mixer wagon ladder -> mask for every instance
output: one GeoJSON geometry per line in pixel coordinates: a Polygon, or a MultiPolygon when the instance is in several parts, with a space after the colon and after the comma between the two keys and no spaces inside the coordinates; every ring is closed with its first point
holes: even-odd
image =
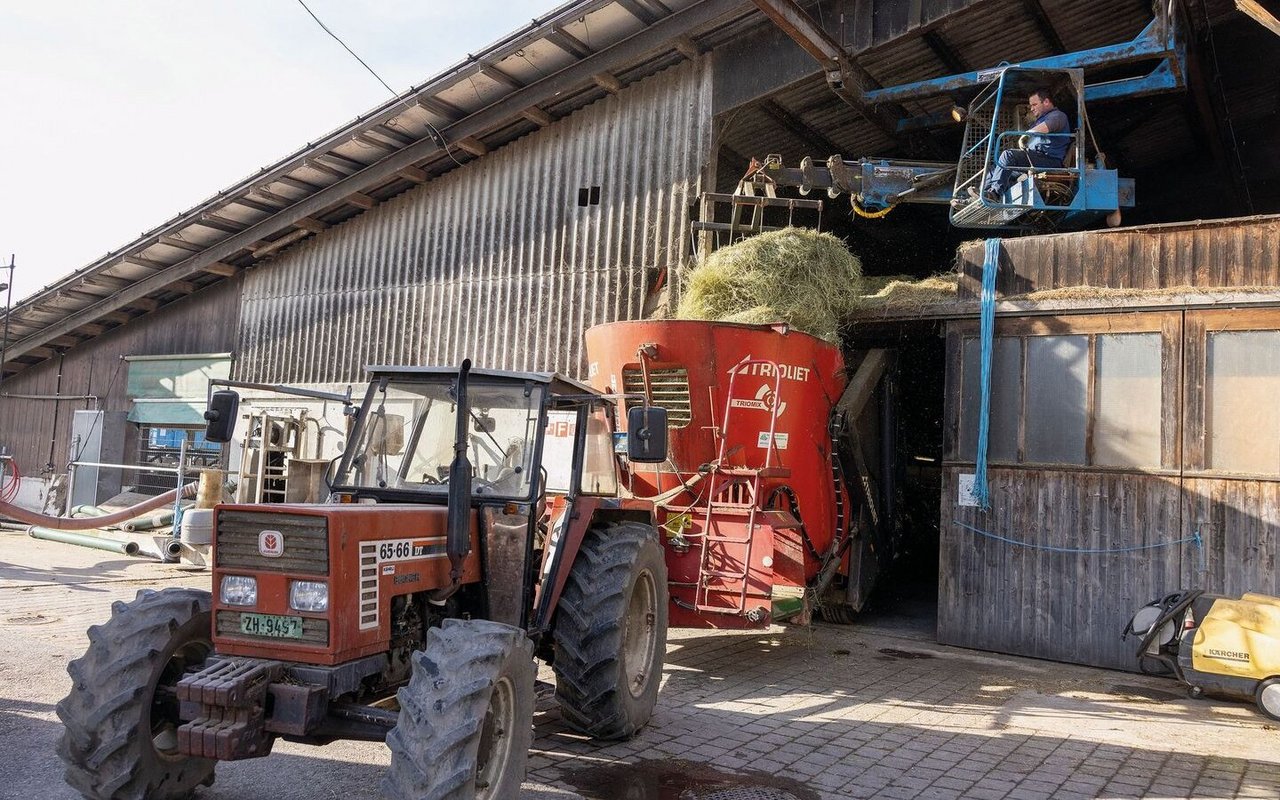
{"type": "Polygon", "coordinates": [[[765,479],[789,477],[790,469],[777,464],[776,427],[781,400],[779,395],[781,372],[773,361],[745,359],[730,369],[721,426],[717,431],[718,452],[708,477],[708,497],[705,509],[705,522],[701,538],[699,579],[695,599],[697,611],[735,615],[745,614],[754,548],[760,526],[766,525],[776,530],[797,527],[799,523],[789,512],[761,509],[761,486],[765,479]],[[769,411],[764,463],[760,467],[728,466],[727,462],[733,451],[741,446],[729,444],[730,421],[735,408],[769,411]],[[752,371],[773,377],[772,391],[763,397],[739,398],[734,394],[739,377],[752,371]],[[730,604],[712,603],[712,594],[731,597],[730,604]]]}

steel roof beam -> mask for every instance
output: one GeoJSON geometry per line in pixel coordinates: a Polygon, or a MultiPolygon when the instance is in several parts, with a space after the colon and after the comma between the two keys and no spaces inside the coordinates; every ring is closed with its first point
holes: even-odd
{"type": "MultiPolygon", "coordinates": [[[[35,334],[10,344],[8,358],[14,358],[112,310],[139,302],[173,282],[192,276],[214,261],[222,261],[294,225],[299,220],[343,202],[347,196],[376,187],[432,156],[439,149],[431,140],[422,140],[387,156],[352,175],[215,244],[199,254],[137,282],[109,298],[74,313],[35,334]]],[[[522,111],[592,81],[591,75],[622,68],[657,51],[669,49],[672,38],[695,31],[727,15],[747,10],[750,6],[745,0],[704,0],[667,17],[600,52],[566,67],[502,98],[443,130],[450,141],[481,134],[521,115],[522,111]]]]}
{"type": "Polygon", "coordinates": [[[842,152],[840,147],[802,120],[792,112],[773,100],[767,99],[759,102],[758,106],[766,115],[782,128],[798,138],[806,144],[827,155],[836,155],[842,152]]]}
{"type": "MultiPolygon", "coordinates": [[[[1058,34],[1047,14],[1040,0],[1023,0],[1022,4],[1026,12],[1033,20],[1039,32],[1055,53],[1063,53],[1067,52],[1066,46],[1058,34]]],[[[959,72],[964,70],[954,70],[959,72]]]]}

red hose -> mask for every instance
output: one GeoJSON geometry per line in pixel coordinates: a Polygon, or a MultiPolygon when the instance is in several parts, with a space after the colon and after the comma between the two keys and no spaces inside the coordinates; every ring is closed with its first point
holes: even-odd
{"type": "Polygon", "coordinates": [[[60,530],[74,531],[101,528],[125,522],[148,511],[173,503],[179,496],[187,498],[195,495],[198,483],[192,482],[178,489],[170,491],[127,509],[101,517],[79,518],[52,517],[29,511],[0,500],[0,516],[8,517],[19,522],[60,530]]]}
{"type": "Polygon", "coordinates": [[[16,463],[11,457],[4,459],[0,459],[0,502],[12,502],[16,497],[20,489],[21,477],[20,472],[16,463]],[[8,487],[5,487],[3,480],[5,471],[2,466],[7,463],[12,473],[8,487]]]}

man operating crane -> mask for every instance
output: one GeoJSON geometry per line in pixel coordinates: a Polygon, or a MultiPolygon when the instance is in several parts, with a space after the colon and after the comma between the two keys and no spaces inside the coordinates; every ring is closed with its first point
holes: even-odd
{"type": "Polygon", "coordinates": [[[987,177],[983,190],[986,199],[993,202],[1001,202],[1005,192],[1019,177],[1033,167],[1057,168],[1062,167],[1071,143],[1070,121],[1065,113],[1057,108],[1049,89],[1041,88],[1030,94],[1028,101],[1029,115],[1034,121],[1028,130],[1029,140],[1024,147],[1002,151],[987,177]]]}

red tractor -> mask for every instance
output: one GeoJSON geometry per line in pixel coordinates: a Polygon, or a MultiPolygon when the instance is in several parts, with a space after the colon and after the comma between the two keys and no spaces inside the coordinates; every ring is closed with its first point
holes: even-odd
{"type": "MultiPolygon", "coordinates": [[[[110,621],[89,629],[89,651],[69,665],[73,688],[56,709],[66,728],[60,746],[68,782],[90,799],[181,798],[213,780],[217,761],[267,756],[278,738],[314,745],[344,739],[387,741],[393,757],[382,789],[389,798],[509,798],[517,795],[531,739],[535,655],[552,663],[562,714],[571,725],[596,738],[629,738],[648,721],[659,689],[668,621],[667,575],[652,502],[623,490],[631,464],[666,461],[666,411],[641,402],[627,412],[628,434],[616,433],[614,397],[558,375],[472,370],[466,361],[460,370],[376,368],[344,453],[330,474],[331,502],[320,505],[220,505],[214,513],[213,592],[179,589],[140,593],[132,603],[115,603],[110,621]]],[[[228,442],[238,413],[235,392],[219,391],[210,403],[208,439],[228,442]]]]}

